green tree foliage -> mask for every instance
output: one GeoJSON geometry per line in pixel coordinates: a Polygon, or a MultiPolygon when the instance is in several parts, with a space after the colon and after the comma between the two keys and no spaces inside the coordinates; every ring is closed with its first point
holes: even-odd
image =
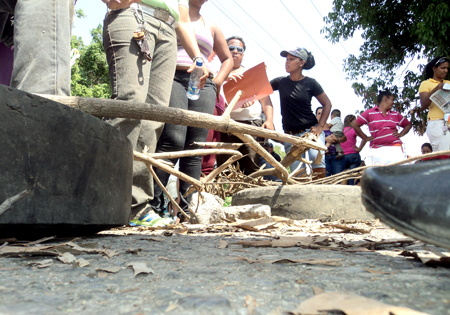
{"type": "Polygon", "coordinates": [[[422,60],[423,65],[436,56],[448,56],[450,52],[450,4],[448,0],[334,0],[334,10],[327,15],[324,19],[327,25],[322,31],[331,42],[335,43],[352,37],[362,32],[361,36],[364,42],[360,49],[360,56],[350,55],[344,62],[344,69],[351,80],[358,81],[353,84],[355,93],[364,98],[365,108],[371,107],[375,102],[376,96],[379,90],[387,88],[397,95],[396,110],[403,113],[407,113],[413,123],[414,130],[421,134],[425,131],[426,121],[426,114],[414,108],[418,97],[418,89],[420,82],[424,79],[421,72],[423,68],[414,71],[408,70],[403,73],[401,69],[407,67],[408,63],[415,59],[422,60]],[[395,85],[399,78],[404,80],[402,86],[395,85]],[[364,85],[361,81],[369,82],[364,85]]]}
{"type": "Polygon", "coordinates": [[[102,30],[102,26],[100,25],[91,31],[92,40],[90,44],[86,46],[83,42],[81,37],[72,36],[71,47],[79,50],[80,57],[76,63],[72,68],[72,76],[71,91],[73,96],[78,96],[96,98],[111,98],[111,91],[108,68],[105,51],[103,47],[102,30]]]}

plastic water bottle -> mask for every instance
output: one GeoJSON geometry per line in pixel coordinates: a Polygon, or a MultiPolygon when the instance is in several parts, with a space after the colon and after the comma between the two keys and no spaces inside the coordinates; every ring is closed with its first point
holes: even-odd
{"type": "Polygon", "coordinates": [[[188,87],[187,96],[188,99],[193,100],[197,100],[200,96],[201,90],[198,86],[200,80],[200,76],[201,78],[203,74],[203,62],[201,59],[197,59],[195,68],[194,69],[191,73],[190,75],[190,79],[188,87]]]}

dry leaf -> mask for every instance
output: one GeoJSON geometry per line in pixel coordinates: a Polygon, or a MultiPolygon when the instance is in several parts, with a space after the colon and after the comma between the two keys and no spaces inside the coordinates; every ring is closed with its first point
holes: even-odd
{"type": "Polygon", "coordinates": [[[326,260],[316,259],[298,259],[298,260],[287,258],[282,258],[274,260],[250,259],[251,258],[239,257],[229,257],[226,259],[232,260],[243,261],[247,262],[251,264],[256,263],[268,263],[272,264],[291,263],[298,263],[310,265],[319,265],[336,266],[340,266],[342,265],[341,261],[343,260],[341,259],[330,259],[326,260]]]}
{"type": "Polygon", "coordinates": [[[150,268],[148,268],[145,262],[131,262],[133,263],[129,263],[127,266],[132,268],[134,271],[134,277],[135,277],[139,274],[143,273],[147,274],[149,273],[153,274],[155,272],[150,268]]]}
{"type": "Polygon", "coordinates": [[[298,263],[310,265],[319,265],[336,266],[340,266],[342,265],[341,261],[343,260],[341,259],[330,259],[326,260],[316,259],[300,259],[296,260],[287,258],[283,258],[285,259],[281,259],[272,261],[266,261],[273,264],[280,263],[298,263]]]}
{"type": "Polygon", "coordinates": [[[314,292],[314,295],[318,295],[326,292],[325,291],[325,290],[322,289],[318,287],[314,286],[312,288],[314,292]]]}
{"type": "Polygon", "coordinates": [[[99,268],[95,270],[97,271],[101,271],[109,273],[114,273],[112,274],[118,273],[121,269],[121,267],[117,266],[112,266],[114,267],[99,268]]]}
{"type": "Polygon", "coordinates": [[[248,295],[245,298],[245,304],[247,308],[247,314],[254,314],[255,312],[255,310],[258,305],[256,299],[248,295]]]}
{"type": "Polygon", "coordinates": [[[392,306],[367,298],[352,294],[337,292],[333,292],[329,293],[325,293],[317,295],[309,299],[302,303],[295,312],[291,312],[290,314],[298,315],[305,314],[317,314],[326,313],[327,311],[336,313],[339,311],[344,314],[349,315],[387,315],[391,314],[400,315],[427,315],[426,313],[418,312],[408,308],[392,306]]]}
{"type": "Polygon", "coordinates": [[[388,274],[394,274],[398,273],[398,271],[392,272],[388,272],[375,270],[367,268],[362,268],[364,269],[370,273],[375,274],[381,274],[379,275],[388,274]]]}
{"type": "Polygon", "coordinates": [[[299,279],[295,281],[297,282],[295,283],[301,284],[305,284],[309,282],[303,279],[299,279]]]}
{"type": "Polygon", "coordinates": [[[442,267],[450,268],[450,257],[440,257],[433,253],[431,254],[419,253],[415,252],[403,251],[403,252],[399,254],[399,255],[407,257],[412,257],[416,260],[420,261],[424,264],[428,266],[435,267],[439,266],[442,267]]]}
{"type": "Polygon", "coordinates": [[[170,304],[166,310],[165,309],[165,313],[168,313],[178,308],[180,306],[177,304],[170,304]]]}
{"type": "Polygon", "coordinates": [[[240,241],[236,243],[231,243],[228,245],[239,245],[251,247],[271,247],[272,245],[271,241],[269,240],[265,240],[263,241],[240,241]]]}
{"type": "Polygon", "coordinates": [[[157,260],[159,261],[161,260],[170,261],[184,263],[186,263],[186,261],[176,259],[172,259],[164,257],[158,257],[157,260]]]}
{"type": "Polygon", "coordinates": [[[219,249],[224,249],[228,247],[228,242],[224,241],[225,240],[220,240],[220,244],[218,248],[219,249]]]}
{"type": "Polygon", "coordinates": [[[136,287],[136,288],[127,289],[120,292],[121,294],[131,292],[136,291],[140,289],[140,287],[136,287]]]}
{"type": "Polygon", "coordinates": [[[150,241],[160,242],[164,242],[166,240],[162,237],[148,237],[150,238],[146,238],[145,240],[150,241]]]}
{"type": "Polygon", "coordinates": [[[119,255],[119,253],[113,250],[109,249],[108,249],[103,252],[110,258],[114,257],[115,256],[119,255]]]}
{"type": "Polygon", "coordinates": [[[75,256],[70,253],[66,252],[68,253],[61,254],[63,255],[58,256],[58,260],[59,260],[64,263],[67,264],[75,263],[77,259],[76,260],[75,256]]]}
{"type": "Polygon", "coordinates": [[[141,248],[135,249],[131,249],[131,248],[126,251],[126,252],[134,255],[138,255],[139,257],[139,252],[143,251],[142,250],[141,248]]]}
{"type": "Polygon", "coordinates": [[[79,267],[83,268],[90,265],[90,263],[86,260],[82,258],[80,258],[76,261],[76,265],[77,263],[79,267]]]}
{"type": "Polygon", "coordinates": [[[53,246],[35,246],[31,247],[13,246],[5,246],[0,249],[0,257],[3,256],[13,257],[28,256],[57,256],[60,254],[56,251],[55,251],[53,246]]]}
{"type": "Polygon", "coordinates": [[[354,232],[364,234],[369,234],[370,232],[369,230],[361,229],[345,225],[336,224],[330,223],[326,223],[325,226],[330,227],[331,227],[343,230],[344,233],[352,233],[354,232]]]}
{"type": "Polygon", "coordinates": [[[104,271],[98,271],[97,276],[99,278],[107,278],[109,275],[109,273],[104,271]]]}
{"type": "Polygon", "coordinates": [[[221,289],[227,286],[236,286],[240,284],[238,282],[230,283],[227,281],[225,281],[223,285],[216,288],[216,291],[221,289]]]}
{"type": "Polygon", "coordinates": [[[44,238],[31,242],[23,244],[20,244],[27,247],[28,247],[42,243],[47,241],[52,240],[56,238],[55,236],[51,236],[53,237],[48,237],[44,238]]]}
{"type": "Polygon", "coordinates": [[[26,265],[29,266],[33,266],[37,267],[41,269],[42,268],[46,268],[52,265],[53,264],[53,260],[51,259],[48,259],[44,260],[35,262],[31,262],[26,265]]]}
{"type": "Polygon", "coordinates": [[[312,244],[313,242],[313,238],[311,237],[280,237],[280,239],[271,241],[272,245],[272,247],[287,247],[304,246],[308,246],[312,244]]]}

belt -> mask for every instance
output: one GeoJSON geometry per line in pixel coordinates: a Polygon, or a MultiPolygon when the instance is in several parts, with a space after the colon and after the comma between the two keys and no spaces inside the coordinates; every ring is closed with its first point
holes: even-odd
{"type": "Polygon", "coordinates": [[[300,133],[303,133],[307,131],[305,130],[295,130],[291,131],[285,131],[286,134],[293,135],[300,133]]]}
{"type": "Polygon", "coordinates": [[[146,4],[140,3],[141,4],[134,3],[130,5],[130,9],[131,8],[135,10],[142,10],[142,12],[153,17],[162,21],[175,28],[178,26],[178,23],[168,10],[153,7],[146,4]]]}

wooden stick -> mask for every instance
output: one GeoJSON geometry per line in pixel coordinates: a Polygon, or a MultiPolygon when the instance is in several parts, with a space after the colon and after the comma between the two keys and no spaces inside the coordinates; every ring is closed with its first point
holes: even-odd
{"type": "Polygon", "coordinates": [[[119,117],[124,118],[149,120],[173,124],[217,130],[226,133],[242,133],[265,138],[277,140],[279,142],[285,142],[300,145],[319,150],[326,150],[325,146],[318,142],[309,140],[305,137],[298,137],[280,133],[275,131],[245,124],[238,123],[231,119],[225,117],[161,106],[119,100],[71,97],[48,95],[41,95],[47,98],[77,109],[97,117],[119,117]]]}
{"type": "Polygon", "coordinates": [[[184,211],[179,205],[172,197],[166,188],[162,183],[157,175],[153,169],[152,165],[146,164],[147,167],[151,173],[153,177],[157,183],[161,188],[165,194],[166,194],[170,201],[177,209],[180,212],[189,219],[190,223],[191,221],[191,216],[187,215],[184,211]]]}
{"type": "Polygon", "coordinates": [[[242,95],[243,95],[243,91],[238,91],[235,96],[232,100],[228,105],[225,110],[225,111],[222,116],[223,117],[227,119],[229,119],[231,114],[231,112],[234,108],[234,107],[239,100],[242,95]]]}
{"type": "Polygon", "coordinates": [[[240,138],[243,142],[249,145],[256,153],[261,155],[265,160],[281,173],[281,177],[280,179],[284,182],[288,181],[289,174],[288,172],[283,165],[274,158],[268,151],[261,147],[261,145],[255,140],[251,136],[244,134],[233,133],[236,137],[240,138]]]}
{"type": "Polygon", "coordinates": [[[387,165],[367,166],[360,167],[348,170],[325,178],[312,181],[308,183],[300,183],[303,184],[324,184],[328,182],[335,182],[342,181],[342,177],[348,175],[353,177],[348,179],[358,179],[362,177],[362,171],[363,171],[369,168],[376,167],[396,166],[419,160],[426,158],[439,156],[444,155],[450,155],[450,150],[434,152],[413,157],[387,165]],[[360,171],[360,175],[354,175],[351,173],[355,173],[360,171]]]}
{"type": "Polygon", "coordinates": [[[197,190],[200,191],[202,190],[202,183],[199,181],[179,171],[177,171],[155,159],[143,154],[136,151],[133,152],[134,156],[134,160],[143,162],[148,165],[149,164],[177,177],[190,184],[196,187],[197,190]]]}
{"type": "Polygon", "coordinates": [[[7,199],[0,205],[0,216],[5,212],[15,203],[24,197],[30,194],[32,192],[29,190],[24,190],[18,194],[7,199]]]}
{"type": "Polygon", "coordinates": [[[193,150],[174,152],[159,153],[147,154],[149,156],[155,159],[172,159],[177,158],[197,156],[201,156],[213,154],[217,154],[238,155],[243,156],[241,152],[235,150],[209,149],[201,149],[197,150],[193,150]]]}
{"type": "MultiPolygon", "coordinates": [[[[204,183],[213,182],[216,177],[231,164],[237,161],[243,157],[241,153],[240,157],[238,154],[229,158],[226,162],[215,169],[207,176],[205,178],[201,179],[201,182],[204,183]]],[[[184,196],[186,197],[187,196],[193,192],[195,188],[194,187],[190,187],[187,191],[184,196]]]]}
{"type": "Polygon", "coordinates": [[[215,142],[194,142],[193,144],[198,146],[214,148],[219,149],[238,150],[244,143],[233,143],[215,142]]]}
{"type": "Polygon", "coordinates": [[[204,185],[220,185],[225,184],[234,185],[236,184],[241,185],[245,185],[255,187],[260,187],[260,185],[250,184],[252,183],[240,182],[210,182],[208,183],[204,183],[204,185]]]}

